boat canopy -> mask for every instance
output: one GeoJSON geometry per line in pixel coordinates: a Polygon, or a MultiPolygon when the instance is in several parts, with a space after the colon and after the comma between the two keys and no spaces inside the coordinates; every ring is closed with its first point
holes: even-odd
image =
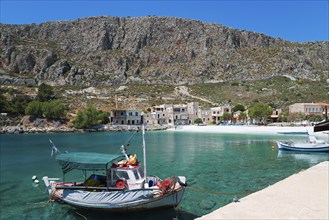
{"type": "Polygon", "coordinates": [[[63,173],[66,173],[70,171],[75,169],[78,170],[90,170],[88,171],[104,170],[106,169],[108,164],[123,156],[120,154],[104,154],[100,153],[84,152],[69,152],[67,153],[63,153],[56,155],[56,159],[57,161],[60,165],[63,171],[63,173]]]}

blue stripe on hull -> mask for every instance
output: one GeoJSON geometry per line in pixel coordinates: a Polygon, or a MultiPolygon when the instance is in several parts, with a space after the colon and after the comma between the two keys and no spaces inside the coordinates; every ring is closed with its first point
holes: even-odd
{"type": "Polygon", "coordinates": [[[279,143],[278,146],[280,150],[296,151],[300,151],[315,152],[326,152],[328,151],[329,153],[329,147],[325,147],[313,148],[302,148],[294,147],[290,147],[281,143],[279,143]]]}

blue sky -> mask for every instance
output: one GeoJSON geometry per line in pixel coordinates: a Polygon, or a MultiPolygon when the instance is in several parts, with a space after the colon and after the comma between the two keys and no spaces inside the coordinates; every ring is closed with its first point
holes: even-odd
{"type": "Polygon", "coordinates": [[[192,19],[222,24],[234,28],[258,32],[296,42],[315,41],[329,40],[328,34],[329,30],[328,18],[329,8],[328,0],[279,0],[275,1],[265,0],[259,0],[253,1],[245,0],[235,1],[237,0],[226,1],[222,0],[202,1],[195,0],[173,1],[168,0],[164,1],[151,0],[143,1],[134,0],[130,1],[123,0],[119,1],[110,0],[92,1],[87,0],[79,1],[61,0],[53,1],[39,0],[35,1],[23,0],[19,1],[13,0],[1,0],[1,5],[0,22],[7,24],[22,24],[39,23],[47,21],[65,20],[69,20],[91,16],[114,16],[125,17],[129,16],[133,17],[150,15],[163,16],[169,16],[192,19]]]}

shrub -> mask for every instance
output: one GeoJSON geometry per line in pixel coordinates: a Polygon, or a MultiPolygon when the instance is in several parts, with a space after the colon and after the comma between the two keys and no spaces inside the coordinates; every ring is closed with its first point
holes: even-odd
{"type": "Polygon", "coordinates": [[[101,111],[98,111],[95,107],[91,106],[88,106],[88,107],[82,110],[78,111],[76,119],[73,122],[73,126],[76,128],[89,128],[98,124],[105,123],[109,122],[108,121],[108,114],[101,111]]]}
{"type": "Polygon", "coordinates": [[[59,101],[60,100],[56,100],[52,101],[43,103],[42,107],[44,116],[49,119],[60,119],[65,116],[65,108],[64,104],[59,101]]]}
{"type": "Polygon", "coordinates": [[[26,107],[25,110],[25,114],[27,115],[31,115],[37,117],[42,117],[43,114],[42,103],[38,101],[34,101],[30,102],[26,107]]]}

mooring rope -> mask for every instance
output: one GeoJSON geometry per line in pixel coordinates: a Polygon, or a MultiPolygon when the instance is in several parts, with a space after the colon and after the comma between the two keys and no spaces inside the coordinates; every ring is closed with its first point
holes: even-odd
{"type": "MultiPolygon", "coordinates": [[[[32,203],[26,203],[27,205],[43,205],[39,207],[43,207],[44,207],[48,205],[52,200],[50,198],[49,200],[45,202],[43,201],[44,202],[32,203]]],[[[36,206],[38,207],[40,206],[36,206]]]]}
{"type": "Polygon", "coordinates": [[[88,218],[83,215],[77,212],[74,212],[77,214],[82,217],[86,220],[88,220],[86,219],[88,218]]]}
{"type": "Polygon", "coordinates": [[[204,190],[200,189],[191,187],[187,187],[187,189],[190,189],[194,191],[199,192],[210,194],[223,195],[241,195],[250,193],[255,192],[255,190],[251,190],[242,192],[229,192],[213,191],[204,190]]]}

